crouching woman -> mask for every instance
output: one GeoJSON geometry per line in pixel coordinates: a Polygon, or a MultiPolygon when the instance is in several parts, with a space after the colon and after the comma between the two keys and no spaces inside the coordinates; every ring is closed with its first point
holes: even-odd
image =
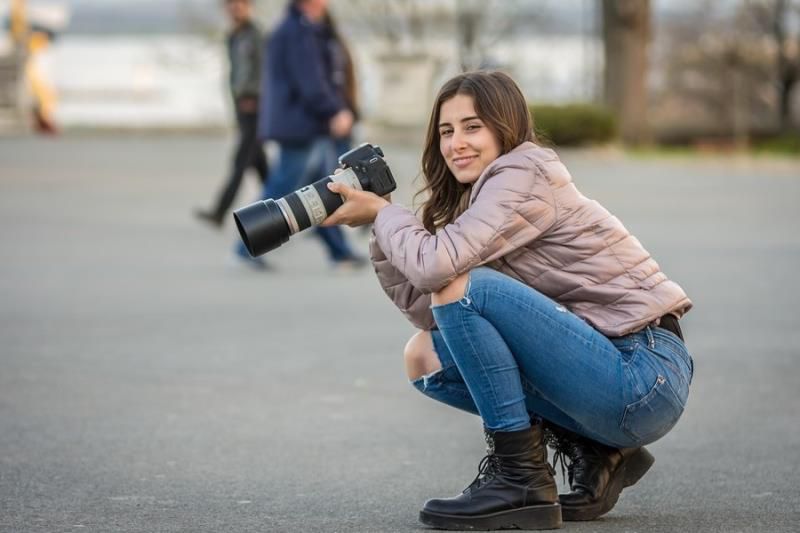
{"type": "Polygon", "coordinates": [[[683,412],[694,368],[677,322],[693,305],[680,286],[668,279],[637,239],[606,208],[580,194],[556,153],[535,143],[532,120],[523,95],[511,77],[499,72],[473,72],[457,76],[443,85],[433,107],[422,162],[426,199],[419,219],[413,212],[370,193],[332,184],[331,189],[345,197],[345,203],[325,223],[357,225],[375,222],[370,254],[381,285],[397,306],[420,331],[406,344],[405,359],[409,379],[423,394],[451,406],[481,416],[489,449],[475,480],[457,497],[427,500],[419,517],[424,524],[446,529],[557,528],[563,520],[591,520],[611,510],[623,489],[636,483],[652,465],[653,457],[643,446],[667,434],[683,412]],[[545,436],[569,462],[571,492],[559,496],[547,458],[545,436]]]}

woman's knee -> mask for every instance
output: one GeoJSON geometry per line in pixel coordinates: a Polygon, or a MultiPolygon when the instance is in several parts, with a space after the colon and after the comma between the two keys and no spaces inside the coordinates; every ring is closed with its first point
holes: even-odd
{"type": "Polygon", "coordinates": [[[431,373],[441,368],[441,364],[435,350],[432,337],[430,331],[419,331],[407,342],[404,352],[404,361],[408,377],[412,381],[431,373]]]}
{"type": "Polygon", "coordinates": [[[469,282],[469,272],[467,272],[458,276],[446,286],[440,290],[433,293],[432,296],[432,305],[442,305],[454,302],[459,300],[465,296],[467,286],[469,282]]]}

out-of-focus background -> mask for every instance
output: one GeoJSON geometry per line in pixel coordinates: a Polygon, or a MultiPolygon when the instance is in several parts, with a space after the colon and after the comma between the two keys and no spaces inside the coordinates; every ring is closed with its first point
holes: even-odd
{"type": "MultiPolygon", "coordinates": [[[[548,123],[552,112],[568,121],[598,121],[593,132],[563,132],[593,141],[609,141],[614,131],[626,142],[649,142],[685,145],[745,145],[796,148],[798,61],[798,7],[792,0],[729,0],[620,2],[546,0],[341,0],[330,5],[355,56],[365,117],[380,124],[419,126],[428,117],[427,103],[441,82],[464,68],[501,68],[513,74],[533,104],[549,106],[541,119],[548,123]],[[599,107],[586,109],[563,109],[570,104],[599,107]]],[[[223,95],[225,61],[222,38],[225,26],[220,0],[2,0],[0,12],[8,30],[0,38],[2,65],[2,131],[16,131],[28,125],[12,116],[31,104],[29,89],[17,98],[10,86],[34,63],[52,92],[54,120],[65,130],[92,128],[130,129],[227,128],[230,111],[223,95]],[[46,47],[21,43],[24,24],[52,37],[46,47]],[[14,6],[25,15],[13,18],[14,6]]],[[[268,30],[284,12],[284,0],[255,0],[258,22],[268,30]]]]}
{"type": "MultiPolygon", "coordinates": [[[[483,451],[480,420],[426,400],[407,384],[401,352],[413,329],[385,297],[369,269],[333,269],[311,235],[299,235],[267,257],[271,270],[254,270],[229,262],[237,237],[229,216],[218,231],[193,218],[191,208],[208,202],[228,171],[236,135],[227,84],[226,19],[220,0],[0,0],[0,504],[0,532],[413,531],[424,499],[456,494],[472,479],[483,451]]],[[[626,490],[612,513],[595,522],[566,524],[569,531],[645,531],[794,532],[800,519],[800,320],[797,314],[800,262],[800,0],[331,0],[330,7],[352,51],[363,113],[354,140],[381,144],[399,185],[394,200],[411,206],[430,103],[441,82],[465,68],[500,68],[513,74],[528,97],[539,133],[559,152],[581,190],[614,212],[693,299],[696,307],[681,321],[696,368],[687,410],[672,433],[650,446],[657,464],[636,486],[626,490]]],[[[284,0],[254,0],[257,22],[268,31],[286,9],[284,0]]],[[[247,176],[235,207],[259,198],[258,181],[247,176]]],[[[357,253],[366,255],[367,233],[346,229],[357,253]]]]}

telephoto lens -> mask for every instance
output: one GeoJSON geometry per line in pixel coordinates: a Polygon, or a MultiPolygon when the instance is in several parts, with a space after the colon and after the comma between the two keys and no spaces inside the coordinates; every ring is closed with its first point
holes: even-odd
{"type": "Polygon", "coordinates": [[[340,166],[344,171],[326,177],[276,200],[270,199],[260,201],[236,210],[233,214],[240,235],[250,255],[256,257],[275,249],[288,241],[290,236],[322,222],[344,203],[341,196],[330,191],[327,187],[328,182],[340,182],[352,188],[372,192],[382,197],[396,189],[396,183],[379,147],[366,143],[338,157],[340,166]]]}

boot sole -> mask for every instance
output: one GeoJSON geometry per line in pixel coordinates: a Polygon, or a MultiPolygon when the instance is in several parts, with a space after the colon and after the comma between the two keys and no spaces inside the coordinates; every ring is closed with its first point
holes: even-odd
{"type": "Polygon", "coordinates": [[[530,506],[506,511],[481,515],[465,516],[452,515],[428,512],[424,510],[420,512],[419,520],[424,524],[434,528],[448,530],[484,530],[513,529],[534,530],[557,529],[563,527],[560,503],[530,506]]]}
{"type": "Polygon", "coordinates": [[[607,485],[605,493],[598,501],[592,504],[576,506],[562,504],[562,515],[564,521],[586,521],[593,520],[609,512],[616,504],[623,489],[631,486],[638,482],[652,466],[655,460],[652,454],[643,447],[631,455],[623,459],[619,467],[622,471],[620,475],[615,476],[611,483],[607,485]]]}

